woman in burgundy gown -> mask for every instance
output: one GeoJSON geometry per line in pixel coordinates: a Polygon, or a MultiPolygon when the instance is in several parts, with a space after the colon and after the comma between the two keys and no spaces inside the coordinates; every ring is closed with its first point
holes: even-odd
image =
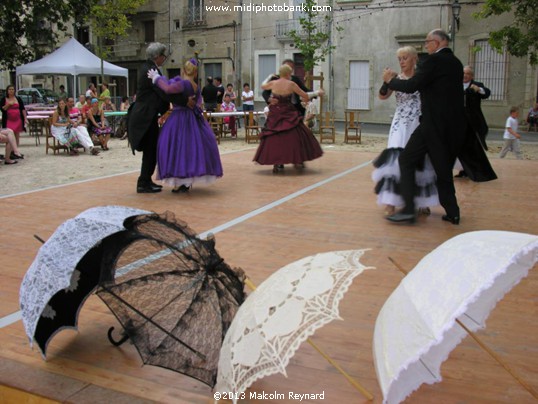
{"type": "Polygon", "coordinates": [[[253,160],[263,165],[273,165],[273,172],[277,173],[283,164],[293,164],[297,168],[302,168],[305,161],[309,161],[320,157],[323,153],[319,143],[310,130],[304,125],[302,117],[291,100],[295,92],[303,101],[308,102],[308,95],[298,87],[295,83],[290,80],[292,71],[288,65],[282,65],[279,70],[280,79],[271,81],[272,76],[268,77],[262,84],[262,89],[271,90],[272,96],[279,102],[270,105],[265,128],[261,132],[259,146],[253,160]]]}

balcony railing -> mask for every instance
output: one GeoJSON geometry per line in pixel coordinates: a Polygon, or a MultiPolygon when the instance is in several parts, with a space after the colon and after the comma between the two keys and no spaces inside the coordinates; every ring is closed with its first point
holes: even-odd
{"type": "MultiPolygon", "coordinates": [[[[277,39],[283,41],[287,40],[291,40],[289,33],[292,31],[296,31],[301,38],[305,38],[307,36],[307,32],[304,31],[300,23],[299,19],[290,19],[286,20],[278,20],[276,23],[276,35],[277,39]]],[[[328,22],[324,19],[320,19],[315,21],[316,27],[316,31],[321,32],[328,33],[328,22]]]]}

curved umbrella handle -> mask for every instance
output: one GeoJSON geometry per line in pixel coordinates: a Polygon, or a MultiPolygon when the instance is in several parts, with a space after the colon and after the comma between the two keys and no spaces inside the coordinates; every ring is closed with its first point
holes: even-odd
{"type": "Polygon", "coordinates": [[[114,327],[111,327],[108,331],[107,336],[108,334],[108,338],[112,345],[117,346],[119,346],[126,342],[129,338],[129,336],[125,333],[123,333],[122,337],[117,341],[113,338],[112,334],[114,330],[114,327]]]}

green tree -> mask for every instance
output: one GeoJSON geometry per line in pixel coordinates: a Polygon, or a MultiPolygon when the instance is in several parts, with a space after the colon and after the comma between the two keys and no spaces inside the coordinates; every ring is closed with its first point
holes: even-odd
{"type": "Polygon", "coordinates": [[[59,34],[66,30],[68,22],[74,20],[76,13],[86,2],[82,0],[0,0],[0,69],[14,70],[16,66],[32,61],[51,51],[55,47],[59,34]]]}
{"type": "MultiPolygon", "coordinates": [[[[331,18],[327,10],[320,10],[318,4],[315,0],[306,0],[302,3],[305,8],[299,20],[300,30],[293,30],[289,32],[289,36],[294,42],[295,48],[299,49],[304,57],[304,65],[307,72],[312,73],[314,67],[320,63],[325,61],[326,56],[336,47],[330,44],[330,34],[331,18]]],[[[341,27],[336,29],[340,31],[341,27]]]]}
{"type": "Polygon", "coordinates": [[[147,0],[90,0],[90,4],[88,13],[89,21],[92,31],[98,37],[97,54],[102,60],[108,57],[110,50],[109,42],[110,43],[119,37],[126,36],[131,26],[130,15],[134,14],[147,0]]]}
{"type": "Polygon", "coordinates": [[[509,54],[518,57],[524,57],[528,56],[531,64],[534,65],[538,64],[538,0],[486,0],[481,11],[475,14],[475,18],[486,18],[507,13],[513,13],[515,17],[513,23],[490,33],[490,45],[501,52],[504,46],[509,54]]]}

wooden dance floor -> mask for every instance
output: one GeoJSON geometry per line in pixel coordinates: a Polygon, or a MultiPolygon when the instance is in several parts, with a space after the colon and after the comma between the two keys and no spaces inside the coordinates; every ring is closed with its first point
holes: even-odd
{"type": "MultiPolygon", "coordinates": [[[[474,230],[503,230],[538,234],[538,161],[492,160],[493,165],[500,179],[489,183],[474,183],[468,180],[456,180],[457,194],[461,208],[461,225],[455,226],[441,220],[442,210],[436,206],[429,217],[421,217],[415,225],[393,225],[384,220],[382,207],[377,207],[371,177],[373,153],[329,151],[321,158],[308,164],[302,173],[287,166],[283,174],[272,175],[271,167],[256,166],[251,162],[253,149],[222,155],[225,176],[211,187],[195,187],[189,194],[174,194],[167,190],[159,194],[135,194],[136,173],[131,173],[2,198],[0,211],[2,258],[0,290],[0,402],[140,403],[145,402],[185,403],[213,403],[213,392],[204,384],[175,372],[151,366],[144,366],[134,346],[127,343],[118,348],[107,342],[107,329],[120,325],[98,297],[91,296],[80,311],[79,331],[64,330],[51,340],[45,362],[37,349],[31,350],[20,319],[19,296],[20,284],[40,245],[33,235],[47,239],[61,223],[88,208],[103,205],[124,205],[158,212],[171,211],[198,232],[214,231],[219,253],[231,265],[240,267],[258,284],[282,266],[309,255],[335,250],[370,249],[362,258],[363,264],[374,267],[356,278],[340,305],[341,321],[335,321],[318,330],[311,339],[375,396],[374,404],[383,401],[373,365],[372,342],[375,321],[381,306],[404,277],[387,258],[391,258],[410,271],[424,255],[453,236],[474,230]]],[[[537,401],[468,336],[450,355],[442,367],[443,382],[432,385],[423,385],[407,399],[406,403],[531,403],[537,401]]],[[[538,270],[536,266],[493,310],[485,328],[477,335],[538,391],[538,270]]],[[[324,393],[324,400],[302,401],[310,403],[364,403],[368,401],[308,344],[302,344],[287,368],[287,377],[276,375],[257,380],[248,390],[261,393],[324,393]]],[[[268,403],[292,403],[287,400],[263,400],[268,403]]]]}

